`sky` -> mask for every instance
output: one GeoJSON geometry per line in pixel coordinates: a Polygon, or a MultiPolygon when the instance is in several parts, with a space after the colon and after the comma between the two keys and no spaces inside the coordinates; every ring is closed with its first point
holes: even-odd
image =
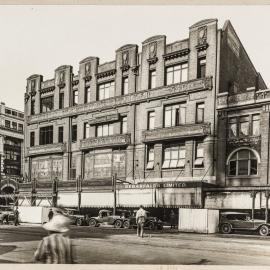
{"type": "Polygon", "coordinates": [[[100,58],[100,63],[114,60],[116,49],[126,44],[138,44],[141,51],[141,43],[148,37],[159,34],[167,35],[167,43],[188,38],[188,27],[200,20],[208,18],[218,18],[220,29],[228,18],[231,21],[238,35],[257,70],[261,73],[266,83],[270,88],[270,70],[268,70],[270,50],[270,37],[268,28],[270,24],[270,6],[154,6],[40,6],[26,6],[0,6],[0,101],[5,102],[7,106],[23,111],[24,103],[24,94],[26,86],[26,78],[33,74],[42,74],[45,80],[53,78],[55,69],[61,65],[73,65],[73,70],[77,73],[80,61],[89,56],[96,56],[100,58]]]}

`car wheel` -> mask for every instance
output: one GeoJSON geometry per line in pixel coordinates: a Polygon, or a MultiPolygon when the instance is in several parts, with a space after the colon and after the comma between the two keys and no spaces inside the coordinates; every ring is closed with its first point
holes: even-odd
{"type": "Polygon", "coordinates": [[[157,228],[159,229],[157,230],[163,230],[163,225],[161,224],[160,225],[159,224],[157,228]]]}
{"type": "Polygon", "coordinates": [[[76,222],[76,226],[82,226],[82,220],[81,219],[77,219],[76,222]]]}
{"type": "Polygon", "coordinates": [[[269,230],[268,226],[264,225],[262,225],[259,230],[259,234],[262,236],[267,236],[269,234],[269,230]]]}
{"type": "Polygon", "coordinates": [[[122,221],[120,220],[116,220],[114,224],[114,227],[117,228],[121,228],[122,226],[122,221]]]}
{"type": "Polygon", "coordinates": [[[226,223],[224,224],[222,224],[220,229],[221,231],[221,233],[226,234],[230,234],[232,232],[232,228],[230,224],[226,223]]]}
{"type": "Polygon", "coordinates": [[[123,227],[127,229],[130,228],[130,222],[127,220],[125,220],[123,224],[123,227]]]}
{"type": "Polygon", "coordinates": [[[92,227],[96,227],[97,225],[97,221],[94,219],[90,219],[89,222],[89,226],[92,227]]]}
{"type": "Polygon", "coordinates": [[[148,226],[149,229],[151,230],[155,230],[156,228],[155,224],[151,222],[150,222],[148,226]]]}

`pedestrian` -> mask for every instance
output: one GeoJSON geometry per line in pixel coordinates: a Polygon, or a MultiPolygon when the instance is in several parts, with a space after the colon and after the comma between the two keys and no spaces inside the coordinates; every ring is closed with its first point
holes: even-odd
{"type": "Polygon", "coordinates": [[[144,230],[144,226],[146,219],[146,211],[144,210],[142,204],[136,214],[137,233],[137,234],[138,237],[142,237],[143,239],[144,230]]]}
{"type": "Polygon", "coordinates": [[[53,213],[52,209],[50,209],[48,215],[48,220],[50,221],[53,217],[54,213],[53,213]]]}
{"type": "Polygon", "coordinates": [[[19,214],[18,207],[16,207],[14,211],[14,224],[15,226],[20,225],[19,222],[19,214]]]}
{"type": "Polygon", "coordinates": [[[70,239],[68,235],[69,230],[69,226],[71,222],[69,218],[61,214],[53,215],[53,218],[47,223],[43,225],[43,228],[48,231],[49,235],[43,238],[34,254],[34,258],[35,262],[47,264],[70,264],[74,263],[73,259],[72,244],[70,239]]]}
{"type": "Polygon", "coordinates": [[[171,210],[170,215],[170,224],[171,228],[169,229],[175,229],[176,225],[176,216],[173,210],[171,210]]]}

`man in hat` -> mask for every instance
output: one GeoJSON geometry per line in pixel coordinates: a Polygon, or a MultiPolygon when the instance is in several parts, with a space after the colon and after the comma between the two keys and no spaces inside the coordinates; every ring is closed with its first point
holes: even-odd
{"type": "Polygon", "coordinates": [[[71,241],[67,234],[69,230],[70,220],[69,218],[63,215],[58,214],[53,216],[51,220],[42,227],[48,231],[48,236],[43,238],[38,247],[34,255],[34,259],[36,262],[48,264],[69,264],[73,263],[73,257],[72,246],[71,241]]]}
{"type": "Polygon", "coordinates": [[[17,205],[16,208],[14,210],[14,224],[15,226],[19,225],[19,213],[17,205]]]}
{"type": "Polygon", "coordinates": [[[138,237],[142,237],[143,239],[144,230],[144,226],[146,219],[146,211],[144,210],[142,205],[141,205],[139,210],[137,211],[136,215],[137,231],[137,235],[138,237]]]}
{"type": "Polygon", "coordinates": [[[50,221],[53,217],[54,214],[51,208],[50,209],[48,215],[48,220],[50,221]]]}

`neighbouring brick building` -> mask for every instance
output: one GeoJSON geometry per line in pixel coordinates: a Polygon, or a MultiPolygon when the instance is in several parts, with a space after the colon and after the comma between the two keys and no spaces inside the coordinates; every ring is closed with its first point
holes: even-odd
{"type": "MultiPolygon", "coordinates": [[[[32,75],[27,80],[27,89],[25,95],[26,130],[25,135],[25,178],[29,182],[20,185],[18,191],[18,203],[22,205],[42,205],[55,204],[59,206],[88,207],[96,208],[113,206],[112,178],[116,173],[118,181],[116,195],[116,203],[118,207],[137,207],[141,204],[154,209],[160,209],[181,207],[202,208],[206,202],[216,208],[210,197],[217,192],[210,189],[227,186],[229,181],[225,180],[227,172],[226,159],[235,149],[230,141],[226,142],[226,124],[221,124],[223,112],[228,110],[226,106],[221,107],[220,100],[233,99],[229,96],[251,93],[250,87],[255,87],[252,93],[258,93],[267,87],[250,60],[230,22],[226,21],[222,29],[218,29],[217,19],[207,19],[191,25],[188,38],[167,44],[165,35],[152,36],[144,41],[140,51],[137,45],[129,44],[116,50],[115,60],[100,65],[98,57],[88,57],[80,62],[78,74],[74,73],[71,66],[61,66],[57,68],[53,79],[44,81],[42,75],[32,75]]],[[[236,175],[230,183],[241,189],[243,184],[236,175]]],[[[249,120],[260,121],[256,109],[249,120]]],[[[257,158],[260,153],[251,151],[257,158]]]]}
{"type": "Polygon", "coordinates": [[[23,168],[23,155],[24,151],[23,144],[24,134],[23,136],[24,128],[24,113],[15,109],[6,106],[4,102],[1,102],[0,105],[0,187],[2,195],[8,193],[14,193],[17,187],[17,182],[21,181],[24,169],[23,168]]]}

